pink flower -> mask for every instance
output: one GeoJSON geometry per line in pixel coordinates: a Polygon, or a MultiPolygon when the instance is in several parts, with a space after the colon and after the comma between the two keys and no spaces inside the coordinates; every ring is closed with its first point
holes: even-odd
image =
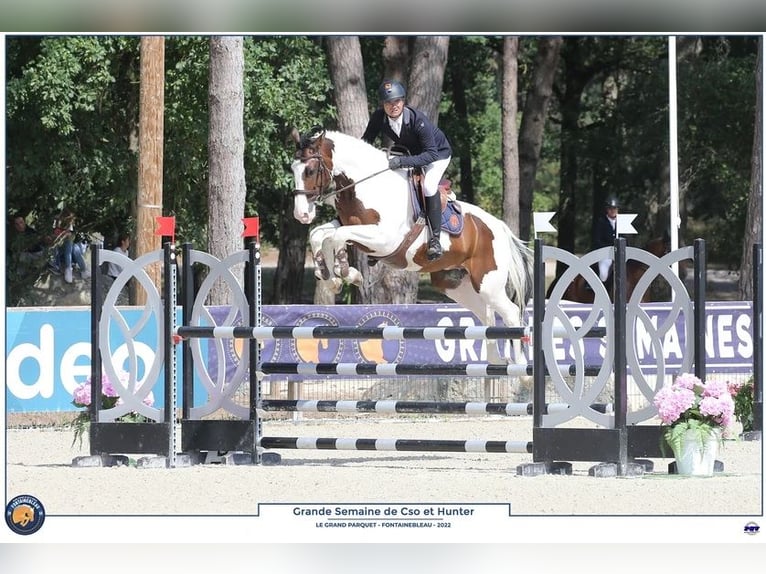
{"type": "Polygon", "coordinates": [[[658,410],[661,420],[666,424],[671,424],[679,419],[682,413],[693,406],[695,399],[695,395],[692,390],[683,387],[679,388],[672,385],[666,385],[655,394],[654,403],[658,410]]]}
{"type": "Polygon", "coordinates": [[[744,385],[742,382],[734,381],[736,382],[727,382],[727,387],[729,394],[733,397],[737,395],[744,385]]]}
{"type": "Polygon", "coordinates": [[[703,397],[700,403],[699,408],[702,415],[713,417],[719,423],[724,426],[730,425],[734,410],[734,404],[729,394],[721,397],[703,397]]]}
{"type": "Polygon", "coordinates": [[[729,392],[726,383],[722,381],[712,380],[705,383],[703,393],[703,397],[712,397],[719,398],[725,396],[729,396],[729,392]]]}
{"type": "Polygon", "coordinates": [[[85,407],[90,405],[91,401],[91,388],[90,383],[88,380],[86,383],[82,383],[75,388],[73,392],[73,402],[76,406],[81,407],[85,407]]]}
{"type": "Polygon", "coordinates": [[[673,384],[678,387],[692,390],[697,385],[701,386],[705,384],[697,377],[689,373],[685,373],[678,376],[675,380],[673,384]]]}

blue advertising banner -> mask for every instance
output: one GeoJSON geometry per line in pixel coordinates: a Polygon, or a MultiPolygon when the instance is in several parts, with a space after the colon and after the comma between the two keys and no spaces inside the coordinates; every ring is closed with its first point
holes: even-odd
{"type": "MultiPolygon", "coordinates": [[[[90,309],[72,307],[49,309],[8,309],[6,315],[6,412],[42,412],[75,410],[71,402],[73,389],[90,375],[90,309]]],[[[426,363],[466,363],[486,361],[486,342],[478,340],[348,340],[318,339],[264,341],[261,353],[263,362],[426,363]]],[[[453,304],[418,304],[380,307],[351,305],[335,306],[263,306],[262,325],[316,326],[321,325],[373,327],[390,326],[471,326],[479,324],[473,314],[453,304]]],[[[751,373],[753,360],[752,311],[750,302],[709,302],[706,307],[706,342],[707,372],[712,373],[751,373]]],[[[663,336],[663,351],[668,369],[680,365],[685,341],[685,330],[681,320],[663,336]]],[[[140,364],[149,365],[156,354],[157,328],[152,319],[134,340],[140,364]]],[[[657,362],[647,329],[639,323],[636,330],[637,355],[643,371],[650,375],[657,362]]],[[[605,351],[601,340],[587,340],[586,345],[586,363],[598,364],[605,351]]],[[[644,306],[653,326],[658,324],[669,314],[669,304],[656,303],[644,306]]],[[[117,364],[124,364],[128,352],[116,333],[110,335],[113,357],[117,364]]],[[[227,367],[238,363],[244,339],[227,341],[227,367]]],[[[555,348],[559,362],[569,363],[571,358],[566,340],[555,348]]],[[[121,309],[127,325],[131,325],[141,317],[141,310],[121,309]]],[[[562,307],[572,318],[586,313],[583,307],[562,307]]],[[[160,380],[152,390],[158,399],[163,397],[160,380]]],[[[224,315],[224,309],[215,309],[210,313],[216,321],[224,315]]],[[[217,360],[211,353],[208,367],[217,360]]]]}

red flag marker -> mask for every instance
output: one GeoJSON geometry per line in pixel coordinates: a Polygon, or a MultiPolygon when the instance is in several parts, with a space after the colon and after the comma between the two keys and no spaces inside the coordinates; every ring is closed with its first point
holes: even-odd
{"type": "Polygon", "coordinates": [[[241,237],[257,237],[259,234],[259,217],[255,217],[243,218],[242,221],[244,225],[244,230],[241,237]]]}
{"type": "Polygon", "coordinates": [[[155,232],[155,235],[164,236],[171,236],[174,240],[175,228],[175,216],[169,216],[166,217],[162,216],[158,216],[154,219],[156,219],[158,226],[155,232]]]}

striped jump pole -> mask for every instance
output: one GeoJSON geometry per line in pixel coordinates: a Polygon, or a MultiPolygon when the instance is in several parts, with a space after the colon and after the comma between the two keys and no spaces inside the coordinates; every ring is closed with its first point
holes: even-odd
{"type": "MultiPolygon", "coordinates": [[[[386,376],[419,375],[470,376],[480,377],[497,376],[531,376],[533,372],[533,365],[505,364],[415,364],[393,363],[388,364],[366,363],[302,363],[266,362],[261,364],[260,369],[263,374],[324,375],[369,375],[386,376]]],[[[564,376],[575,376],[577,372],[577,365],[559,365],[559,372],[564,376]]],[[[602,365],[584,365],[585,376],[597,376],[602,369],[602,365]]]]}
{"type": "MultiPolygon", "coordinates": [[[[374,327],[348,327],[323,325],[310,327],[277,326],[269,327],[234,326],[179,326],[174,333],[180,338],[214,338],[223,339],[236,338],[265,340],[282,339],[372,339],[395,340],[470,340],[527,339],[532,335],[531,327],[488,327],[480,326],[452,327],[400,327],[396,326],[374,327]]],[[[587,333],[587,337],[600,338],[606,335],[606,327],[593,327],[587,333]]],[[[552,337],[563,338],[571,333],[562,327],[554,327],[552,337]]]]}
{"type": "Polygon", "coordinates": [[[533,452],[533,444],[529,441],[469,440],[407,439],[342,438],[296,437],[264,437],[258,441],[258,446],[267,449],[335,450],[343,450],[433,452],[521,453],[528,454],[533,452]]]}
{"type": "MultiPolygon", "coordinates": [[[[533,415],[533,403],[446,402],[381,400],[372,401],[330,400],[262,400],[257,407],[263,410],[269,411],[347,413],[378,413],[385,414],[408,413],[424,413],[486,415],[490,414],[510,416],[533,415]]],[[[545,405],[545,414],[563,411],[570,407],[565,403],[551,403],[545,405]]],[[[602,413],[611,412],[611,404],[596,403],[590,407],[602,413]]]]}

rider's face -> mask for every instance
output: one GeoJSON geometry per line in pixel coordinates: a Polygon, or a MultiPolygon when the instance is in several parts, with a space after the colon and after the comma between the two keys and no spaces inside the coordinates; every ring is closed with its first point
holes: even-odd
{"type": "Polygon", "coordinates": [[[402,114],[403,110],[404,100],[401,98],[385,102],[383,105],[386,115],[394,119],[398,118],[402,114]]]}

